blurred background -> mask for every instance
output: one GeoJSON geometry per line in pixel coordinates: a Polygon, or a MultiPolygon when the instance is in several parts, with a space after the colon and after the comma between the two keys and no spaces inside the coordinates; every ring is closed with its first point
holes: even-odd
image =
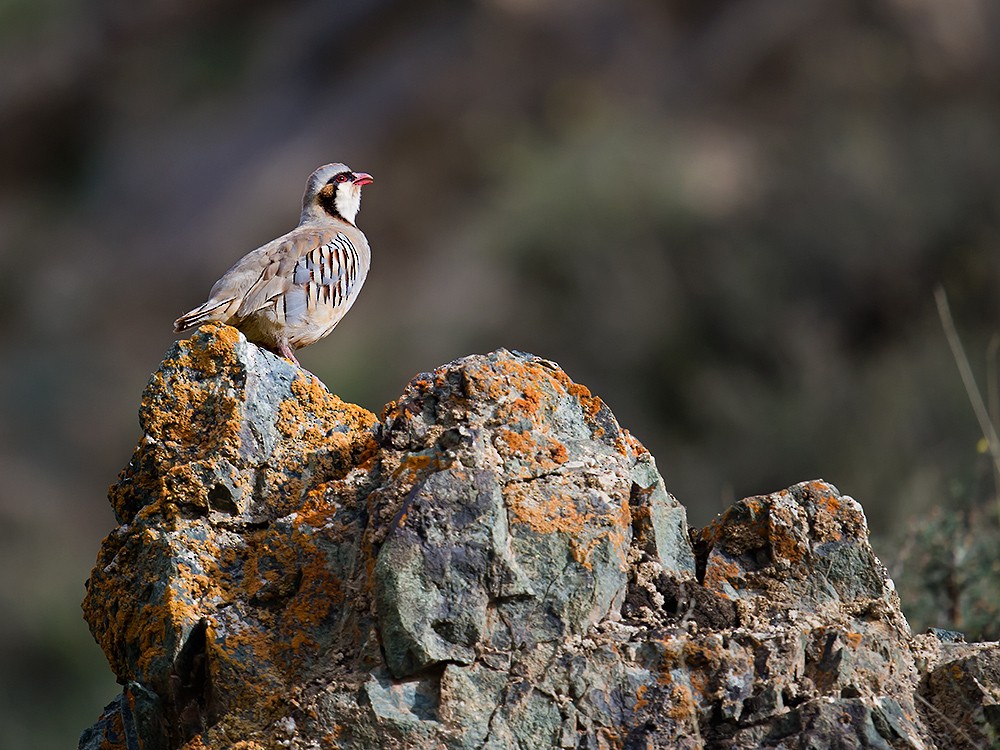
{"type": "Polygon", "coordinates": [[[997,638],[998,555],[995,481],[934,305],[933,289],[942,284],[984,390],[1000,318],[1000,6],[991,0],[623,0],[482,0],[475,2],[207,0],[175,1],[0,0],[0,612],[0,748],[70,748],[118,689],[78,606],[102,537],[115,525],[105,494],[139,438],[136,411],[147,379],[171,344],[174,317],[204,300],[213,282],[243,253],[295,226],[306,176],[320,163],[339,160],[375,175],[358,220],[373,246],[373,269],[359,302],[334,334],[299,357],[335,392],[378,413],[415,374],[469,353],[516,347],[554,360],[603,399],[655,456],[668,485],[700,526],[735,500],[822,476],[862,502],[915,629],[934,624],[997,638]]]}

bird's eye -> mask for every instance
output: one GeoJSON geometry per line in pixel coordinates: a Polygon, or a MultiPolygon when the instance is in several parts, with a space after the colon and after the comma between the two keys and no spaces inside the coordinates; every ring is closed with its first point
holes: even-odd
{"type": "Polygon", "coordinates": [[[340,173],[335,177],[335,181],[339,183],[343,183],[348,181],[352,176],[348,173],[340,173]]]}

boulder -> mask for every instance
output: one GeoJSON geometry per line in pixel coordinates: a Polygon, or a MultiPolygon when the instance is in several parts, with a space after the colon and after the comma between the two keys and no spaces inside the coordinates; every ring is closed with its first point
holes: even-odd
{"type": "Polygon", "coordinates": [[[87,586],[84,614],[124,690],[81,737],[80,748],[205,748],[916,748],[986,746],[997,740],[1000,650],[993,644],[961,644],[909,633],[892,582],[870,547],[862,506],[819,480],[737,503],[703,530],[688,529],[683,507],[670,495],[650,453],[618,423],[608,407],[549,360],[507,350],[463,358],[416,377],[380,417],[339,399],[311,374],[249,343],[232,327],[206,326],[170,351],[144,392],[140,413],[143,436],[109,496],[120,525],[105,539],[87,586]]]}

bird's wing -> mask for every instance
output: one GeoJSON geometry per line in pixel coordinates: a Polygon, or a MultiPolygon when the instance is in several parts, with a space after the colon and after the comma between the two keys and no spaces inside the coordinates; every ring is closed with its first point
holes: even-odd
{"type": "Polygon", "coordinates": [[[235,317],[243,319],[271,305],[279,305],[283,319],[290,320],[306,314],[318,305],[337,306],[340,300],[346,299],[360,272],[361,260],[356,244],[346,235],[344,226],[326,227],[301,227],[262,249],[261,259],[252,265],[259,275],[244,294],[235,317]]]}

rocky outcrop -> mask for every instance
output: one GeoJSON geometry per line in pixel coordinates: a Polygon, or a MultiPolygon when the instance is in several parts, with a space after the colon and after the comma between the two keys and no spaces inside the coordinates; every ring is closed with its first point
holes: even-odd
{"type": "Polygon", "coordinates": [[[966,644],[930,635],[911,637],[891,581],[869,546],[862,506],[819,480],[739,502],[703,530],[688,530],[683,507],[668,493],[648,451],[617,423],[607,406],[546,359],[504,350],[461,359],[415,378],[380,417],[338,399],[310,374],[248,343],[232,328],[207,326],[172,349],[144,393],[140,415],[143,438],[109,495],[120,525],[105,541],[87,587],[84,613],[124,690],[80,740],[82,748],[633,748],[883,748],[986,747],[997,741],[1000,653],[995,644],[966,644]]]}

